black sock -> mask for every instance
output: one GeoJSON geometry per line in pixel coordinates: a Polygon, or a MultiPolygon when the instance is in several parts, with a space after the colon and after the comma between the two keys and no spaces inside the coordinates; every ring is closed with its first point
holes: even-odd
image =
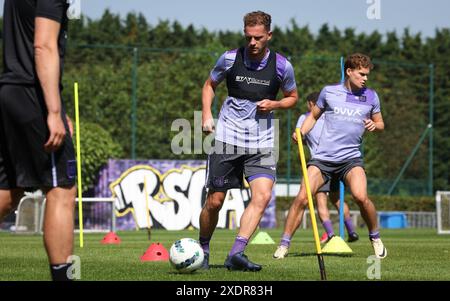
{"type": "Polygon", "coordinates": [[[72,263],[66,263],[62,264],[51,264],[50,266],[51,276],[53,281],[71,281],[74,279],[69,278],[67,274],[68,269],[72,266],[72,263]]]}

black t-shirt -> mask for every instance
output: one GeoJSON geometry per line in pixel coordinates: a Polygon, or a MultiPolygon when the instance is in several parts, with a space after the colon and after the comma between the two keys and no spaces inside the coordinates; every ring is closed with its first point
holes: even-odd
{"type": "Polygon", "coordinates": [[[59,34],[58,43],[60,62],[60,76],[62,76],[63,64],[63,60],[67,35],[67,25],[68,21],[66,13],[68,7],[67,0],[5,0],[4,7],[3,22],[3,59],[4,69],[0,79],[0,83],[19,84],[36,84],[38,80],[35,67],[34,50],[34,39],[35,17],[44,17],[61,23],[61,30],[59,34]]]}

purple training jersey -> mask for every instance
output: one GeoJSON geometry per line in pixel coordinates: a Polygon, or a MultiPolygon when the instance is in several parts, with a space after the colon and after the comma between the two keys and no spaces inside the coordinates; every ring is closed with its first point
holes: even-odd
{"type": "Polygon", "coordinates": [[[372,115],[380,112],[380,104],[379,99],[375,91],[367,88],[362,88],[359,92],[353,93],[347,90],[343,84],[337,84],[335,85],[325,86],[322,90],[316,105],[323,111],[324,119],[324,126],[317,149],[313,158],[326,161],[340,162],[355,158],[363,157],[360,150],[363,135],[365,131],[364,120],[371,119],[372,115]]]}
{"type": "MultiPolygon", "coordinates": [[[[314,155],[316,151],[321,137],[324,124],[324,119],[323,114],[316,122],[314,126],[310,131],[305,137],[306,143],[309,149],[312,158],[314,155]]],[[[301,127],[304,122],[306,118],[310,113],[311,112],[307,112],[299,117],[297,123],[296,128],[301,128],[301,127]]]]}
{"type": "MultiPolygon", "coordinates": [[[[216,140],[229,144],[247,148],[269,148],[274,146],[274,135],[273,112],[269,113],[258,113],[256,102],[244,99],[238,99],[233,97],[227,96],[222,106],[216,128],[216,140]]],[[[284,57],[276,52],[276,69],[277,77],[280,81],[281,90],[285,92],[290,92],[296,89],[296,85],[293,67],[289,61],[284,57]]],[[[211,80],[217,84],[224,80],[228,72],[234,64],[237,52],[237,48],[226,52],[219,58],[210,74],[211,80]]],[[[264,58],[260,61],[253,61],[249,59],[244,50],[244,63],[247,68],[254,70],[262,70],[267,64],[270,52],[268,51],[264,58]]]]}

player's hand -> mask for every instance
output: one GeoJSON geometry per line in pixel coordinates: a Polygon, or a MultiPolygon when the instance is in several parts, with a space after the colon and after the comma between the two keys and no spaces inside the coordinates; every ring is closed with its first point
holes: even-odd
{"type": "Polygon", "coordinates": [[[211,115],[205,115],[207,116],[202,116],[202,130],[205,134],[209,134],[214,132],[215,131],[215,127],[214,120],[211,115]]]}
{"type": "Polygon", "coordinates": [[[294,133],[293,131],[292,135],[292,139],[297,143],[298,143],[298,138],[295,131],[294,133]]]}
{"type": "Polygon", "coordinates": [[[256,103],[257,107],[257,111],[263,113],[270,113],[274,108],[274,102],[270,100],[266,99],[265,99],[256,103]]]}
{"type": "Polygon", "coordinates": [[[56,151],[63,143],[66,134],[66,130],[60,113],[49,113],[47,119],[47,123],[49,130],[49,140],[45,143],[44,147],[45,151],[50,152],[56,151]]]}
{"type": "Polygon", "coordinates": [[[364,123],[365,129],[371,132],[375,131],[376,129],[376,125],[374,121],[370,119],[366,119],[365,121],[364,119],[364,123]]]}
{"type": "Polygon", "coordinates": [[[72,136],[73,138],[73,124],[69,116],[66,113],[66,118],[68,125],[71,138],[72,136]]]}

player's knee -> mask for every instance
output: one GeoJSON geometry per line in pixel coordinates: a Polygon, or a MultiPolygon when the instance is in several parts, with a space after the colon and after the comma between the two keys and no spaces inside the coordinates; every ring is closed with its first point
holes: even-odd
{"type": "Polygon", "coordinates": [[[306,207],[308,204],[308,200],[305,196],[305,198],[302,198],[300,201],[300,206],[302,207],[306,207]]]}
{"type": "Polygon", "coordinates": [[[75,186],[71,187],[57,187],[49,189],[46,193],[47,202],[52,202],[59,207],[72,208],[75,206],[76,190],[75,186]]]}
{"type": "Polygon", "coordinates": [[[254,194],[252,197],[252,201],[253,201],[256,203],[265,203],[269,202],[272,196],[272,191],[262,191],[264,192],[259,192],[254,194]]]}
{"type": "Polygon", "coordinates": [[[252,200],[249,205],[248,207],[250,207],[253,212],[257,212],[259,214],[263,214],[267,206],[268,202],[264,202],[258,199],[259,200],[255,199],[252,198],[252,200]]]}
{"type": "Polygon", "coordinates": [[[224,201],[221,196],[216,195],[212,194],[214,195],[209,196],[205,204],[205,208],[209,211],[220,211],[221,207],[222,209],[223,201],[224,201]]]}
{"type": "MultiPolygon", "coordinates": [[[[63,197],[56,199],[53,200],[54,204],[57,206],[58,210],[64,210],[66,213],[67,211],[72,212],[75,208],[75,198],[73,198],[69,196],[64,196],[66,197],[63,197]]],[[[49,200],[50,199],[47,199],[47,203],[49,200]]]]}
{"type": "Polygon", "coordinates": [[[298,208],[303,208],[307,206],[308,202],[307,197],[302,194],[300,194],[294,199],[293,206],[294,206],[298,208]]]}
{"type": "Polygon", "coordinates": [[[361,194],[356,194],[352,196],[355,201],[359,206],[363,206],[369,202],[370,202],[369,197],[368,199],[367,195],[361,194]]]}

